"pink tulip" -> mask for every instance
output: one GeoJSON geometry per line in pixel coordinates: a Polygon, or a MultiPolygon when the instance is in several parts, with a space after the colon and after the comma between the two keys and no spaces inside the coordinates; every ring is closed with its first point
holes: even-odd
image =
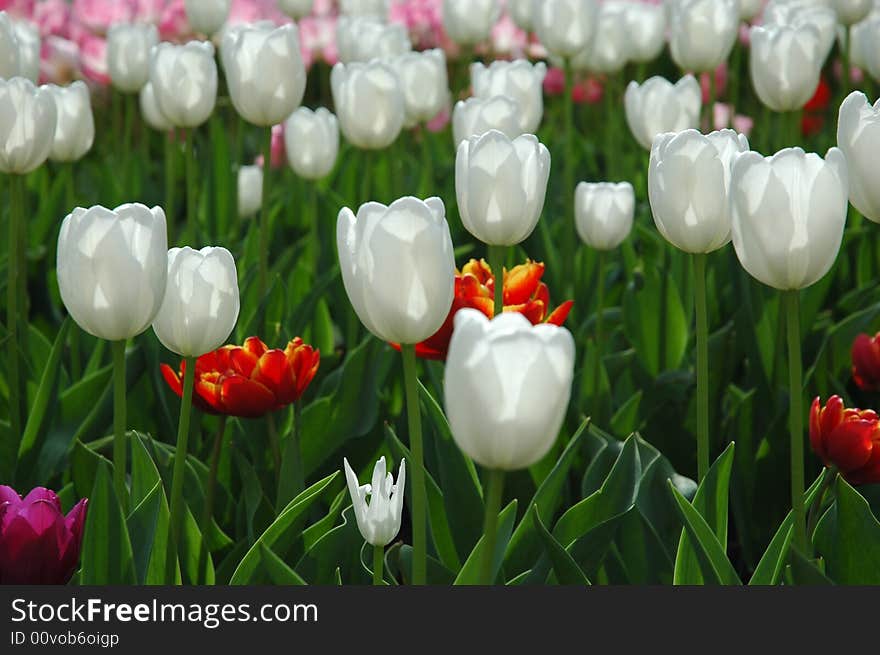
{"type": "Polygon", "coordinates": [[[53,83],[59,85],[66,85],[79,77],[80,69],[80,49],[76,43],[60,36],[50,35],[43,40],[41,48],[40,83],[53,83]]]}
{"type": "Polygon", "coordinates": [[[70,580],[78,564],[88,501],[81,499],[66,516],[62,513],[59,498],[53,491],[40,487],[33,489],[23,500],[12,487],[0,486],[0,584],[65,584],[70,580]]]}
{"type": "Polygon", "coordinates": [[[299,23],[301,51],[303,51],[304,60],[309,67],[314,61],[322,60],[331,66],[338,62],[338,52],[336,44],[336,19],[325,17],[305,17],[299,23]]]}
{"type": "Polygon", "coordinates": [[[188,40],[192,35],[192,30],[188,23],[186,13],[184,0],[170,0],[166,5],[160,17],[158,25],[161,39],[166,41],[181,42],[188,40]]]}
{"type": "Polygon", "coordinates": [[[158,24],[163,14],[166,4],[166,0],[135,0],[135,9],[134,20],[138,22],[145,22],[158,24]]]}
{"type": "Polygon", "coordinates": [[[73,19],[79,22],[89,30],[97,34],[105,34],[110,25],[117,22],[130,22],[134,17],[136,8],[134,0],[73,0],[71,8],[73,19]]]}
{"type": "Polygon", "coordinates": [[[42,37],[44,38],[50,35],[55,35],[65,37],[69,36],[70,24],[70,4],[64,0],[44,0],[35,6],[34,10],[33,19],[38,26],[42,37]]]}
{"type": "Polygon", "coordinates": [[[32,18],[34,14],[35,6],[34,0],[0,0],[0,10],[4,10],[10,14],[20,18],[32,18]]]}
{"type": "Polygon", "coordinates": [[[107,43],[105,38],[95,35],[87,35],[80,39],[79,43],[82,72],[86,79],[100,85],[105,86],[110,83],[107,60],[107,43]]]}

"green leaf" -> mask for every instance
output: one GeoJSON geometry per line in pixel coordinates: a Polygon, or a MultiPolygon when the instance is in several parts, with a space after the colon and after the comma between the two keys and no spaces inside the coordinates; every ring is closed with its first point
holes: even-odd
{"type": "MultiPolygon", "coordinates": [[[[715,533],[697,509],[682,496],[674,485],[670,481],[669,489],[678,506],[687,533],[692,544],[692,550],[702,573],[701,579],[704,583],[730,585],[737,585],[742,584],[736,573],[715,533]]],[[[679,581],[675,584],[688,584],[679,581]]]]}
{"type": "MultiPolygon", "coordinates": [[[[722,551],[726,549],[728,518],[728,492],[735,450],[735,446],[732,442],[712,465],[703,481],[699,485],[692,505],[694,509],[711,529],[717,543],[722,545],[722,551]]],[[[691,542],[690,532],[686,525],[681,534],[675,562],[674,584],[689,585],[698,585],[703,583],[699,555],[691,542]]]]}
{"type": "Polygon", "coordinates": [[[260,546],[264,545],[277,551],[282,551],[300,536],[302,525],[306,517],[306,513],[313,504],[322,497],[323,493],[339,474],[338,470],[312,485],[297,496],[288,505],[266,529],[242,559],[230,580],[229,585],[239,585],[252,583],[254,577],[258,570],[261,559],[260,546]]]}
{"type": "Polygon", "coordinates": [[[274,585],[296,586],[308,584],[276,554],[268,547],[264,543],[260,543],[260,563],[274,585]]]}
{"type": "Polygon", "coordinates": [[[537,505],[532,505],[533,524],[544,546],[545,551],[551,559],[556,578],[559,583],[565,585],[591,585],[590,581],[572,557],[547,529],[541,520],[537,505]]]}
{"type": "Polygon", "coordinates": [[[815,531],[814,540],[817,551],[825,558],[827,575],[838,584],[853,585],[880,585],[880,526],[866,499],[839,475],[835,484],[835,502],[822,518],[815,531]]]}
{"type": "Polygon", "coordinates": [[[102,462],[96,469],[93,488],[90,494],[81,554],[82,567],[80,581],[84,585],[134,584],[136,580],[132,549],[124,516],[113,486],[110,466],[102,462]]]}
{"type": "MultiPolygon", "coordinates": [[[[497,579],[504,553],[511,535],[516,515],[517,501],[513,500],[499,513],[495,549],[493,556],[492,579],[497,579]]],[[[481,537],[465,562],[453,583],[455,585],[471,585],[480,584],[480,569],[482,564],[483,538],[481,537]]]]}
{"type": "MultiPolygon", "coordinates": [[[[132,546],[133,558],[138,584],[165,584],[165,564],[167,556],[170,513],[161,480],[157,480],[151,490],[139,500],[126,521],[132,546]]],[[[177,569],[176,580],[180,583],[180,573],[177,569]]]]}

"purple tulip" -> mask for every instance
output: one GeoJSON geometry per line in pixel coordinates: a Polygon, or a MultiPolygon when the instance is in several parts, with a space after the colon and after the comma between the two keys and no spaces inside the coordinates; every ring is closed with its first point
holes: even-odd
{"type": "Polygon", "coordinates": [[[12,487],[0,485],[0,584],[64,584],[69,581],[78,563],[88,500],[84,499],[78,502],[66,517],[62,513],[59,499],[55,492],[41,487],[34,488],[23,500],[12,487]]]}

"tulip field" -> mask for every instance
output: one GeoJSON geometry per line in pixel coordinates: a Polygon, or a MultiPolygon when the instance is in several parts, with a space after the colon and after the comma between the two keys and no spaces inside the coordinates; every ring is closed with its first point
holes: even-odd
{"type": "Polygon", "coordinates": [[[880,584],[880,0],[0,0],[0,294],[0,583],[94,585],[755,585],[880,584]]]}

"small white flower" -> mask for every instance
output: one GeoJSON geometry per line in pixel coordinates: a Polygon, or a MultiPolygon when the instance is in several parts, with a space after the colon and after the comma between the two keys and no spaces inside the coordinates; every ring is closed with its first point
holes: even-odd
{"type": "Polygon", "coordinates": [[[400,530],[405,484],[405,459],[401,461],[396,485],[391,473],[387,472],[384,455],[376,463],[373,472],[371,484],[360,485],[356,475],[345,458],[344,469],[358,528],[365,540],[373,546],[386,546],[392,541],[400,530]]]}

